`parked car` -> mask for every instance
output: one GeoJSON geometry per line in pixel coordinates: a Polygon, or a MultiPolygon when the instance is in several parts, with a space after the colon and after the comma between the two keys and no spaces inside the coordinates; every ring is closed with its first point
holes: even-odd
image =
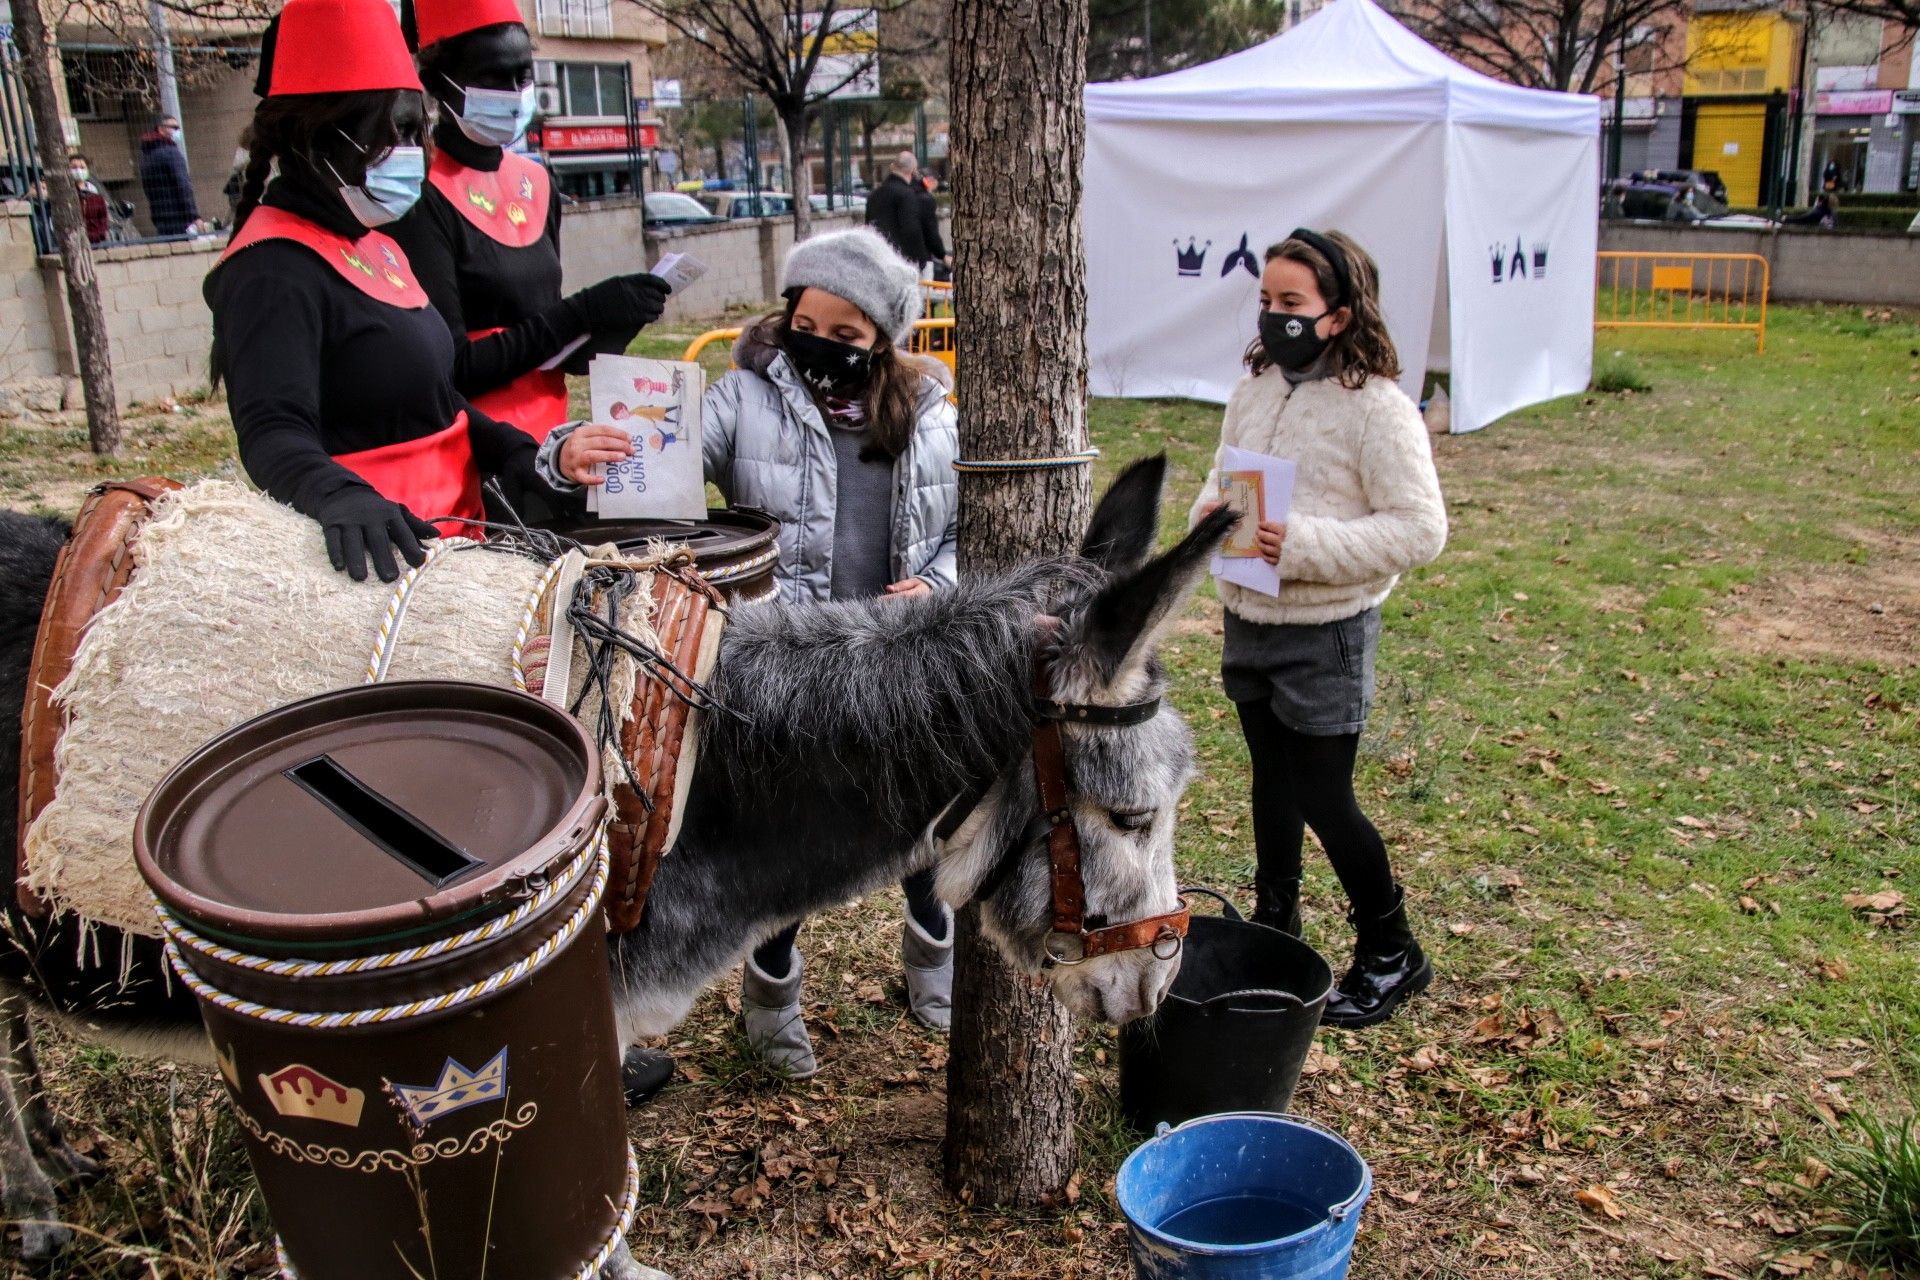
{"type": "Polygon", "coordinates": [[[825,194],[811,194],[809,200],[812,208],[817,212],[850,212],[857,215],[864,216],[866,208],[866,198],[862,195],[849,196],[841,193],[836,193],[833,200],[833,207],[829,209],[828,198],[825,194]]]}
{"type": "Polygon", "coordinates": [[[1669,184],[1684,189],[1690,187],[1709,199],[1718,209],[1700,203],[1696,196],[1696,205],[1713,218],[1725,213],[1729,207],[1727,188],[1718,172],[1688,169],[1639,170],[1631,175],[1632,181],[1669,184]]]}
{"type": "Polygon", "coordinates": [[[727,191],[705,192],[698,201],[720,219],[729,220],[761,217],[790,216],[793,211],[792,196],[781,192],[762,192],[757,195],[749,192],[727,191]]]}
{"type": "Polygon", "coordinates": [[[644,195],[644,208],[645,224],[649,227],[667,227],[714,224],[724,221],[690,196],[672,192],[651,192],[644,195]]]}

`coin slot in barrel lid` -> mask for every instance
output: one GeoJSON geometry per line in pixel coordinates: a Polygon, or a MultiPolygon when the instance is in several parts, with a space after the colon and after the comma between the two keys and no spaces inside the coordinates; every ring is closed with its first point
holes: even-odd
{"type": "Polygon", "coordinates": [[[330,755],[321,755],[281,772],[288,778],[387,854],[437,888],[445,885],[485,863],[452,844],[435,830],[343,768],[330,755]]]}

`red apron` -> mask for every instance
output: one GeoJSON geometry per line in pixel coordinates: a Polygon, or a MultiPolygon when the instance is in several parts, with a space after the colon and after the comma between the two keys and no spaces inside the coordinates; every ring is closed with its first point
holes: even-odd
{"type": "MultiPolygon", "coordinates": [[[[438,151],[431,166],[428,179],[460,215],[489,238],[508,248],[529,248],[544,238],[552,194],[549,174],[540,164],[511,151],[502,152],[500,169],[492,172],[465,167],[444,151],[438,151]]],[[[491,417],[513,424],[539,442],[569,417],[565,376],[561,371],[533,369],[507,384],[469,398],[475,407],[491,417]]],[[[497,328],[470,331],[469,339],[480,339],[501,331],[497,328]]]]}
{"type": "MultiPolygon", "coordinates": [[[[557,426],[571,419],[565,374],[558,369],[545,371],[535,368],[503,386],[469,397],[471,403],[489,417],[511,424],[540,442],[557,426]]],[[[479,339],[501,332],[500,328],[469,331],[468,339],[479,339]]]]}
{"type": "MultiPolygon", "coordinates": [[[[402,504],[422,519],[449,519],[454,523],[442,525],[442,534],[483,537],[482,528],[460,522],[484,520],[478,469],[471,450],[466,413],[462,410],[450,426],[424,437],[333,458],[373,486],[385,499],[402,504]]],[[[353,241],[287,211],[265,206],[256,208],[222,255],[221,262],[253,245],[271,239],[287,239],[313,250],[346,281],[368,296],[392,306],[416,311],[429,303],[398,243],[374,230],[353,241]]]]}
{"type": "Polygon", "coordinates": [[[355,473],[389,500],[403,505],[416,515],[439,523],[443,536],[465,536],[484,540],[484,529],[459,522],[463,519],[484,519],[479,475],[471,450],[466,411],[460,411],[452,425],[432,435],[348,454],[334,455],[334,460],[355,473]]]}

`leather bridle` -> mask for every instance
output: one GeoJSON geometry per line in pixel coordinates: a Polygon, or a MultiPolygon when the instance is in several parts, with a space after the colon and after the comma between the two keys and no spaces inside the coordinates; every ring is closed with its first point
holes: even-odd
{"type": "MultiPolygon", "coordinates": [[[[1177,910],[1120,924],[1105,924],[1102,916],[1087,914],[1080,839],[1073,819],[1061,724],[1106,728],[1135,726],[1151,719],[1159,712],[1160,698],[1119,705],[1064,703],[1050,699],[1053,643],[1058,626],[1057,619],[1042,618],[1033,663],[1031,755],[1041,808],[1019,837],[1005,848],[976,891],[976,901],[992,894],[1023,852],[1044,838],[1050,859],[1051,929],[1044,945],[1049,965],[1075,965],[1104,955],[1146,948],[1163,960],[1178,956],[1189,928],[1190,909],[1183,898],[1177,910]]],[[[991,785],[991,779],[956,800],[935,828],[936,838],[949,839],[981,802],[991,785]]]]}

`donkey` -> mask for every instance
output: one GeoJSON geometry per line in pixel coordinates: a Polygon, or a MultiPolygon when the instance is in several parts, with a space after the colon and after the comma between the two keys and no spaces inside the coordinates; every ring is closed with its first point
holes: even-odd
{"type": "MultiPolygon", "coordinates": [[[[1172,852],[1177,804],[1192,771],[1192,741],[1181,717],[1161,700],[1166,679],[1154,655],[1157,638],[1184,605],[1235,518],[1217,511],[1166,553],[1152,559],[1166,460],[1157,456],[1127,468],[1098,504],[1079,556],[1036,562],[999,577],[924,597],[740,609],[729,622],[711,691],[725,712],[702,717],[700,751],[678,842],[659,866],[640,927],[613,940],[612,961],[623,1042],[671,1031],[706,986],[789,922],[844,903],[934,861],[940,895],[953,907],[978,902],[987,934],[1017,968],[1044,975],[1074,1015],[1120,1023],[1153,1011],[1178,971],[1178,946],[1137,944],[1080,959],[1060,949],[1042,802],[1032,758],[1037,703],[1082,714],[1060,726],[1069,790],[1061,817],[1078,837],[1088,929],[1156,919],[1179,909],[1172,852]]],[[[167,982],[154,941],[106,932],[83,944],[72,917],[37,922],[13,911],[0,968],[0,1040],[8,1069],[0,1083],[0,1166],[7,1217],[49,1223],[25,1228],[28,1256],[44,1256],[65,1244],[66,1230],[51,1222],[57,1187],[99,1173],[64,1141],[37,1074],[25,1012],[29,1002],[89,1037],[188,1060],[209,1061],[195,1006],[178,983],[167,982]]],[[[0,723],[17,723],[35,624],[64,526],[0,512],[0,723]]],[[[0,822],[17,817],[17,740],[0,734],[0,822]]]]}

